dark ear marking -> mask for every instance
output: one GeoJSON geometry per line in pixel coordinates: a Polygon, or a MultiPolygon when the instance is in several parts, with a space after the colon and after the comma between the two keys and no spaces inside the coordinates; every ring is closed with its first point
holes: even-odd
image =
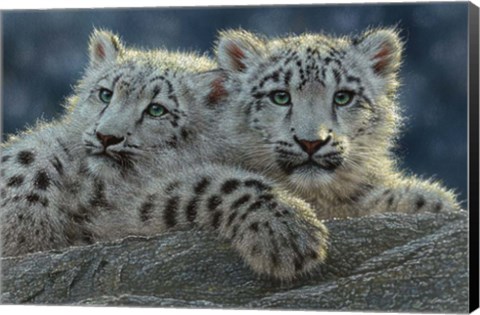
{"type": "Polygon", "coordinates": [[[389,56],[391,53],[391,46],[390,48],[388,44],[383,44],[378,52],[374,57],[374,59],[378,59],[378,62],[373,65],[374,72],[377,74],[382,74],[387,67],[390,61],[389,60],[389,56]]]}
{"type": "Polygon", "coordinates": [[[90,53],[90,62],[92,66],[98,66],[103,63],[107,61],[112,61],[116,59],[122,52],[122,45],[119,39],[113,34],[107,31],[95,30],[92,34],[90,38],[90,43],[89,47],[90,53]]]}
{"type": "Polygon", "coordinates": [[[361,40],[352,42],[371,62],[371,66],[374,73],[380,76],[395,75],[400,66],[403,47],[403,43],[399,35],[399,31],[396,29],[376,29],[365,32],[361,40]]]}
{"type": "Polygon", "coordinates": [[[227,52],[230,56],[231,57],[234,68],[238,71],[243,71],[246,67],[244,63],[242,61],[245,57],[245,55],[241,48],[236,44],[234,43],[229,43],[227,47],[226,48],[227,52]]]}
{"type": "Polygon", "coordinates": [[[94,48],[94,52],[96,57],[101,60],[105,59],[106,56],[105,49],[102,43],[99,42],[95,44],[94,48]]]}
{"type": "Polygon", "coordinates": [[[254,63],[258,62],[259,58],[262,58],[265,47],[265,42],[263,38],[261,38],[254,34],[241,30],[227,30],[229,31],[220,32],[219,39],[217,43],[216,52],[219,68],[235,72],[245,72],[252,62],[254,63]]]}

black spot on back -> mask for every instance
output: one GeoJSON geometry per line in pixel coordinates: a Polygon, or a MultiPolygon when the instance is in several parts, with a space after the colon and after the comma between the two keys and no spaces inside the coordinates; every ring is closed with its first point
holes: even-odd
{"type": "Polygon", "coordinates": [[[271,188],[271,187],[260,181],[255,179],[248,179],[250,180],[245,180],[244,183],[246,187],[253,187],[259,190],[259,191],[270,190],[271,188]]]}
{"type": "Polygon", "coordinates": [[[244,195],[233,202],[230,208],[233,210],[237,209],[243,205],[244,204],[248,202],[251,198],[252,197],[248,194],[246,194],[244,195]]]}
{"type": "Polygon", "coordinates": [[[236,217],[237,216],[237,212],[232,212],[229,216],[227,220],[226,227],[227,225],[227,227],[231,225],[233,221],[236,217]]]}
{"type": "Polygon", "coordinates": [[[221,188],[222,193],[227,194],[229,194],[236,190],[239,186],[240,185],[240,181],[236,179],[231,179],[226,181],[225,182],[221,188]]]}
{"type": "Polygon", "coordinates": [[[196,218],[197,213],[197,209],[199,200],[198,198],[192,198],[187,205],[186,210],[186,217],[189,222],[194,222],[196,218]]]}
{"type": "Polygon", "coordinates": [[[4,157],[3,155],[1,161],[4,162],[8,161],[10,158],[10,156],[9,155],[5,155],[4,157]]]}
{"type": "Polygon", "coordinates": [[[49,201],[48,199],[44,197],[45,198],[41,198],[40,201],[42,205],[42,206],[47,207],[49,205],[49,201]]]}
{"type": "Polygon", "coordinates": [[[263,194],[259,196],[258,199],[260,200],[267,201],[271,201],[274,197],[274,195],[272,194],[263,194]]]}
{"type": "Polygon", "coordinates": [[[210,183],[210,180],[207,178],[203,178],[194,186],[194,190],[195,194],[199,195],[203,194],[206,190],[210,183]]]}
{"type": "Polygon", "coordinates": [[[179,201],[179,197],[178,196],[174,196],[168,200],[164,210],[163,218],[165,223],[168,228],[171,228],[175,226],[177,222],[176,221],[176,212],[178,208],[179,201]]]}
{"type": "Polygon", "coordinates": [[[22,175],[18,175],[16,176],[10,177],[7,182],[7,186],[12,187],[16,187],[20,186],[23,182],[24,181],[24,177],[22,175]]]}
{"type": "Polygon", "coordinates": [[[217,195],[212,195],[208,200],[208,207],[209,211],[213,211],[217,209],[220,204],[222,203],[222,199],[217,195]]]}
{"type": "Polygon", "coordinates": [[[46,190],[50,185],[50,178],[46,171],[44,170],[38,171],[34,178],[34,185],[37,189],[42,190],[46,190]]]}
{"type": "Polygon", "coordinates": [[[37,203],[38,201],[39,203],[40,197],[38,194],[33,193],[31,194],[30,194],[26,196],[26,200],[32,205],[37,203]]]}
{"type": "Polygon", "coordinates": [[[260,200],[258,201],[257,201],[253,203],[248,207],[247,211],[255,211],[259,209],[264,203],[264,201],[260,200]]]}
{"type": "Polygon", "coordinates": [[[240,220],[244,221],[246,219],[250,212],[246,212],[244,213],[240,216],[240,220]]]}
{"type": "Polygon", "coordinates": [[[231,241],[232,240],[237,236],[238,228],[239,228],[238,225],[235,225],[232,229],[232,233],[230,237],[231,241]]]}
{"type": "Polygon", "coordinates": [[[54,168],[55,168],[59,175],[62,175],[63,173],[63,165],[57,156],[55,156],[54,155],[53,160],[50,161],[54,168]]]}
{"type": "Polygon", "coordinates": [[[140,220],[143,222],[145,222],[151,219],[152,215],[152,212],[154,205],[151,201],[150,199],[142,203],[142,204],[139,209],[140,220]]]}
{"type": "Polygon", "coordinates": [[[20,164],[25,165],[29,165],[33,162],[35,158],[33,153],[29,151],[23,150],[25,151],[20,151],[17,156],[17,160],[20,164]]]}
{"type": "Polygon", "coordinates": [[[416,201],[416,204],[417,210],[421,208],[425,205],[426,202],[423,196],[419,196],[416,201]]]}
{"type": "Polygon", "coordinates": [[[213,229],[215,230],[219,228],[221,219],[222,217],[222,212],[218,211],[215,211],[213,215],[212,224],[213,229]]]}
{"type": "Polygon", "coordinates": [[[256,232],[258,232],[258,222],[255,222],[251,224],[249,228],[253,231],[256,232]]]}
{"type": "Polygon", "coordinates": [[[180,182],[176,181],[169,183],[165,189],[165,193],[167,194],[171,194],[173,192],[180,186],[180,182]]]}

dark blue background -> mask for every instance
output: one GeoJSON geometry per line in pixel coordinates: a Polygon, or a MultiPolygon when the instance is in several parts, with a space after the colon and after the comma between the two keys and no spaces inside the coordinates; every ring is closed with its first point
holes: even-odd
{"type": "Polygon", "coordinates": [[[71,87],[79,78],[87,62],[87,41],[93,27],[109,29],[120,34],[126,44],[148,48],[163,47],[176,50],[196,50],[212,54],[212,46],[218,30],[238,27],[272,36],[281,36],[288,33],[317,32],[322,31],[339,35],[358,33],[370,26],[399,26],[406,41],[405,61],[401,73],[403,85],[399,97],[408,120],[400,139],[397,151],[402,159],[401,165],[409,173],[415,173],[427,178],[433,176],[459,192],[461,201],[467,197],[467,3],[438,3],[434,4],[345,5],[283,6],[224,8],[69,10],[41,11],[13,11],[3,12],[3,119],[4,133],[12,133],[33,124],[38,117],[50,119],[62,112],[61,104],[72,91],[71,87]]]}

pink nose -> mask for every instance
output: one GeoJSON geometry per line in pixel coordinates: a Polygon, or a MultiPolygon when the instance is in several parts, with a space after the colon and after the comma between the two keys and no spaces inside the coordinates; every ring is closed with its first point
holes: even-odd
{"type": "Polygon", "coordinates": [[[98,140],[100,140],[100,141],[104,147],[105,148],[109,146],[117,144],[124,140],[124,137],[119,137],[121,138],[111,135],[104,135],[99,132],[97,132],[96,135],[98,140]]]}
{"type": "Polygon", "coordinates": [[[323,146],[329,142],[331,137],[329,135],[326,139],[322,140],[316,140],[312,141],[301,139],[294,137],[294,139],[299,145],[307,154],[312,155],[316,152],[323,146]]]}

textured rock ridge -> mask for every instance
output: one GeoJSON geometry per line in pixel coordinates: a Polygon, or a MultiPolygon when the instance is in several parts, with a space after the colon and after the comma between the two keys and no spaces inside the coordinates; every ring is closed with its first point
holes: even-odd
{"type": "Polygon", "coordinates": [[[422,311],[468,313],[468,218],[466,212],[445,214],[423,214],[413,215],[385,214],[371,217],[326,221],[331,236],[328,260],[317,271],[291,282],[283,283],[255,275],[227,245],[211,234],[200,231],[181,231],[153,237],[131,237],[115,242],[2,259],[2,304],[60,304],[219,308],[352,310],[422,311]]]}

